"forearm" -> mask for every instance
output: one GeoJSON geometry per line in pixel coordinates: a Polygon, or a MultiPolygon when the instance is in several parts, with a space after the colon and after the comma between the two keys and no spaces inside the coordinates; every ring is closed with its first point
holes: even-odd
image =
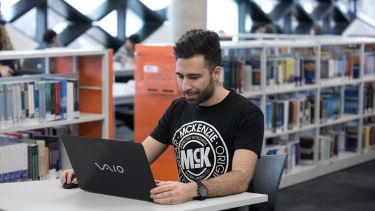
{"type": "Polygon", "coordinates": [[[202,181],[207,188],[208,190],[208,196],[211,197],[222,196],[240,193],[245,192],[248,188],[251,177],[239,170],[235,170],[233,171],[232,171],[222,175],[208,180],[202,181]]]}

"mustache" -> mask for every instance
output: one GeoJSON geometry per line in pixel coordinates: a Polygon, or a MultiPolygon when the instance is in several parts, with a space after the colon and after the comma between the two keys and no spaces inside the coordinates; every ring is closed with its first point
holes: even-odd
{"type": "Polygon", "coordinates": [[[200,93],[198,91],[188,90],[184,90],[186,91],[182,91],[183,95],[187,95],[196,94],[200,93]]]}

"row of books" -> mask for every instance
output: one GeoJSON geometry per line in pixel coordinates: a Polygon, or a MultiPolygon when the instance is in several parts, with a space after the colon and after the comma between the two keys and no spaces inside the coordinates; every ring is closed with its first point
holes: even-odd
{"type": "MultiPolygon", "coordinates": [[[[265,125],[266,131],[273,132],[280,132],[298,129],[315,123],[315,99],[314,92],[310,93],[293,95],[281,94],[283,95],[271,95],[266,99],[265,118],[265,125]]],[[[323,123],[332,120],[338,119],[344,114],[353,114],[358,115],[359,97],[359,86],[345,86],[343,89],[343,97],[341,90],[337,88],[327,88],[321,90],[321,98],[319,102],[320,109],[319,112],[319,122],[323,123]]],[[[375,111],[374,110],[375,101],[373,87],[372,83],[367,83],[364,88],[364,101],[363,105],[365,114],[366,113],[375,111]]],[[[254,103],[260,107],[260,98],[248,98],[254,103]]]]}
{"type": "Polygon", "coordinates": [[[338,119],[341,115],[341,94],[332,89],[327,89],[322,91],[321,95],[320,106],[320,122],[325,122],[329,120],[336,119],[338,119]]]}
{"type": "Polygon", "coordinates": [[[60,141],[58,137],[58,134],[70,133],[70,129],[66,127],[49,129],[49,132],[45,129],[7,133],[0,134],[0,183],[16,181],[43,180],[53,178],[55,179],[59,177],[61,166],[60,145],[60,141]]]}
{"type": "MultiPolygon", "coordinates": [[[[314,164],[315,138],[316,137],[307,135],[302,135],[287,138],[283,137],[272,138],[267,140],[266,150],[265,154],[269,155],[276,154],[281,154],[288,153],[288,159],[285,167],[287,172],[299,165],[310,164],[314,164]]],[[[318,161],[325,161],[340,157],[345,152],[358,152],[358,127],[354,124],[349,124],[342,130],[328,128],[321,131],[321,134],[318,138],[318,161]]],[[[363,134],[363,149],[365,153],[375,148],[375,124],[364,125],[363,134]]]]}
{"type": "Polygon", "coordinates": [[[374,76],[375,74],[375,52],[366,52],[364,56],[365,57],[364,66],[364,74],[367,76],[371,75],[374,76]]]}
{"type": "MultiPolygon", "coordinates": [[[[316,79],[315,72],[315,60],[299,58],[288,56],[279,58],[271,57],[267,60],[266,73],[266,85],[273,88],[282,87],[289,87],[302,86],[306,84],[315,84],[316,79]]],[[[240,60],[236,59],[228,60],[224,59],[222,65],[224,73],[223,76],[223,81],[224,87],[235,90],[240,93],[260,90],[261,82],[261,62],[259,58],[252,57],[245,60],[240,60]]]]}
{"type": "Polygon", "coordinates": [[[297,166],[301,164],[300,147],[300,145],[298,141],[287,141],[289,142],[284,141],[284,143],[278,145],[268,146],[267,145],[266,151],[266,155],[284,154],[288,154],[287,160],[285,165],[284,168],[284,172],[287,173],[291,171],[297,166]]]}
{"type": "Polygon", "coordinates": [[[31,80],[12,82],[4,82],[0,84],[0,128],[5,129],[18,126],[18,125],[35,124],[52,121],[79,118],[79,95],[78,80],[58,77],[43,77],[39,80],[31,80]]]}
{"type": "Polygon", "coordinates": [[[363,109],[364,113],[369,113],[374,111],[375,103],[374,87],[373,83],[365,83],[364,86],[363,104],[363,109]]]}
{"type": "Polygon", "coordinates": [[[366,152],[367,152],[375,148],[375,124],[368,124],[363,126],[363,151],[366,152]]]}
{"type": "Polygon", "coordinates": [[[321,79],[331,79],[336,78],[351,79],[355,79],[359,78],[360,74],[360,56],[357,54],[349,54],[349,53],[341,55],[340,57],[335,57],[331,55],[331,52],[326,52],[322,51],[321,56],[321,76],[320,74],[321,79]]]}
{"type": "Polygon", "coordinates": [[[265,123],[265,127],[267,131],[276,132],[280,132],[300,128],[307,125],[314,124],[314,98],[310,97],[303,97],[299,98],[280,100],[271,100],[266,102],[265,123]]]}
{"type": "MultiPolygon", "coordinates": [[[[291,87],[302,86],[308,84],[315,84],[317,79],[317,74],[316,59],[311,53],[306,56],[296,53],[271,54],[267,56],[266,62],[265,85],[272,88],[285,87],[291,87]]],[[[258,51],[252,49],[227,49],[228,53],[223,56],[223,61],[222,66],[224,70],[223,79],[225,88],[236,89],[239,93],[259,90],[261,83],[261,58],[258,51]],[[253,54],[250,52],[254,50],[253,54]]],[[[349,48],[339,47],[341,50],[337,52],[335,46],[333,49],[329,48],[321,50],[320,73],[320,79],[357,79],[360,75],[360,57],[358,51],[349,48]]],[[[365,59],[368,61],[365,65],[365,75],[374,72],[375,54],[370,53],[366,53],[365,59]]]]}

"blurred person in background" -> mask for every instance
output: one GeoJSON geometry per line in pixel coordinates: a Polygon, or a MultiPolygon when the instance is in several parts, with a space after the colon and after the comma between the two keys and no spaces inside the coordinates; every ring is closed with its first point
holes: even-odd
{"type": "Polygon", "coordinates": [[[37,48],[38,49],[42,49],[58,47],[63,47],[60,42],[57,33],[53,30],[47,30],[43,35],[43,40],[37,48]]]}
{"type": "MultiPolygon", "coordinates": [[[[1,1],[0,3],[0,51],[9,50],[14,50],[13,46],[11,42],[8,34],[4,26],[4,21],[2,21],[1,14],[1,1]]],[[[6,77],[11,76],[15,74],[15,67],[16,63],[15,60],[0,60],[0,77],[6,77]]]]}
{"type": "Polygon", "coordinates": [[[126,39],[124,45],[120,47],[120,48],[116,53],[114,56],[114,61],[117,62],[121,63],[122,66],[128,65],[132,66],[134,65],[134,61],[135,45],[141,42],[140,37],[140,36],[136,34],[133,34],[126,39]]]}

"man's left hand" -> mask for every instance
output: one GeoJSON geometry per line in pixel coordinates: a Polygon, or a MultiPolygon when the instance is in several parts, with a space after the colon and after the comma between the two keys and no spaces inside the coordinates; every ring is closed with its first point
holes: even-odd
{"type": "Polygon", "coordinates": [[[165,181],[157,183],[157,187],[153,188],[150,192],[151,194],[151,198],[157,203],[166,205],[167,204],[178,204],[186,202],[192,200],[197,194],[197,186],[195,182],[188,183],[184,183],[173,181],[165,181]]]}

